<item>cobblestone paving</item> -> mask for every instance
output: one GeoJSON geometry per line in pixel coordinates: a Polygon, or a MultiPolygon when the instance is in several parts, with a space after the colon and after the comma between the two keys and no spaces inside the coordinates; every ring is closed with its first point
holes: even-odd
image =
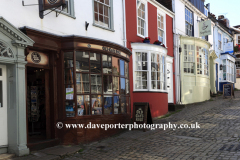
{"type": "Polygon", "coordinates": [[[64,160],[91,159],[102,160],[119,159],[158,159],[171,160],[190,159],[192,160],[205,159],[209,160],[214,159],[238,159],[240,160],[240,92],[235,92],[236,98],[234,99],[223,99],[220,97],[215,98],[211,101],[201,102],[203,103],[189,105],[180,112],[174,114],[167,118],[154,120],[154,123],[158,124],[169,123],[169,122],[177,124],[189,124],[199,122],[201,129],[178,129],[174,130],[170,129],[165,130],[159,129],[143,132],[140,130],[128,131],[117,136],[106,139],[102,141],[92,143],[84,146],[84,148],[82,152],[64,158],[64,160]]]}

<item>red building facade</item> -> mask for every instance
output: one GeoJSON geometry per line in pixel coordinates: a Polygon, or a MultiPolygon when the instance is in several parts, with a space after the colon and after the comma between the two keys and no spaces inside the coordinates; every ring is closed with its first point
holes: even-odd
{"type": "Polygon", "coordinates": [[[126,12],[126,30],[127,48],[132,51],[132,55],[130,59],[129,67],[130,77],[131,106],[136,102],[149,102],[151,111],[152,117],[157,117],[168,113],[168,104],[175,104],[175,90],[174,83],[175,85],[173,50],[173,19],[174,13],[156,1],[150,0],[125,0],[126,12]],[[146,42],[145,37],[150,37],[150,43],[142,43],[146,42]],[[154,44],[156,40],[162,41],[161,45],[157,44],[154,44]]]}

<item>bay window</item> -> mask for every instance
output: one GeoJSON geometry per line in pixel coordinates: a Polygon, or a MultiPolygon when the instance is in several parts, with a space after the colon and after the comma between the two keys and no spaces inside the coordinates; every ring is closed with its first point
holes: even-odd
{"type": "Polygon", "coordinates": [[[88,115],[99,115],[122,114],[129,113],[130,109],[129,108],[130,97],[129,92],[129,81],[128,62],[121,59],[113,56],[100,53],[96,53],[80,51],[76,51],[72,52],[64,52],[64,66],[65,70],[64,75],[65,79],[64,83],[65,87],[65,97],[66,117],[76,117],[88,115]]]}
{"type": "Polygon", "coordinates": [[[165,91],[166,89],[165,85],[166,85],[165,79],[166,75],[166,73],[165,69],[166,63],[165,56],[158,52],[152,52],[148,51],[150,52],[135,52],[134,57],[135,55],[135,63],[134,80],[135,78],[134,85],[134,90],[137,91],[165,91]]]}
{"type": "Polygon", "coordinates": [[[228,59],[224,59],[223,61],[222,59],[223,71],[223,80],[234,82],[234,78],[235,76],[234,77],[235,72],[234,74],[235,70],[235,63],[228,59]]]}

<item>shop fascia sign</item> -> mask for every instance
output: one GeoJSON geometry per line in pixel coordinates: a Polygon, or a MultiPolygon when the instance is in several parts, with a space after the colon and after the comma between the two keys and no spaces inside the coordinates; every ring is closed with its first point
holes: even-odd
{"type": "Polygon", "coordinates": [[[203,21],[199,22],[199,37],[210,35],[212,34],[211,29],[211,20],[206,20],[208,21],[203,21]]]}
{"type": "Polygon", "coordinates": [[[62,6],[62,8],[65,8],[66,7],[66,3],[65,0],[39,0],[39,16],[42,20],[44,16],[44,11],[50,9],[56,10],[58,8],[62,6]]]}

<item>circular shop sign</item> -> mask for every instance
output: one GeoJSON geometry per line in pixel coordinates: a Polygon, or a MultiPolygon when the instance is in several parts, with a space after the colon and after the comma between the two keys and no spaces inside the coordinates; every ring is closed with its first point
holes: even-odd
{"type": "Polygon", "coordinates": [[[41,61],[41,55],[37,52],[33,52],[31,55],[31,60],[35,63],[40,63],[41,61]]]}
{"type": "Polygon", "coordinates": [[[52,5],[56,3],[58,0],[48,0],[48,3],[52,5]]]}

